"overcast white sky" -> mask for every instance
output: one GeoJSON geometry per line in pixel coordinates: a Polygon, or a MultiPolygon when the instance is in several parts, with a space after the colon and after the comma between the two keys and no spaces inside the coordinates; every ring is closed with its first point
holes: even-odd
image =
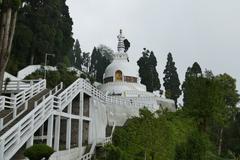
{"type": "Polygon", "coordinates": [[[117,41],[116,37],[120,28],[123,29],[124,35],[131,43],[131,47],[129,51],[130,60],[134,65],[141,55],[141,52],[144,47],[154,51],[158,61],[158,71],[160,75],[162,85],[163,71],[166,63],[167,53],[172,52],[178,71],[180,79],[183,80],[187,67],[191,65],[196,61],[200,64],[203,70],[206,68],[212,70],[214,74],[224,73],[225,72],[237,79],[238,90],[240,87],[240,20],[240,0],[68,0],[67,3],[69,5],[70,13],[74,23],[73,29],[74,37],[79,39],[82,50],[91,52],[94,46],[98,46],[100,44],[104,44],[110,47],[116,51],[117,41]]]}

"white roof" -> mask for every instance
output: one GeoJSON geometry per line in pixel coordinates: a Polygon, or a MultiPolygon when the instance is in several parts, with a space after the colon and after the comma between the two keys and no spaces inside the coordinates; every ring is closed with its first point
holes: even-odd
{"type": "Polygon", "coordinates": [[[103,78],[110,77],[114,77],[116,71],[118,70],[122,71],[123,76],[130,76],[138,78],[138,72],[135,66],[130,63],[126,60],[120,60],[116,59],[106,68],[103,78]]]}

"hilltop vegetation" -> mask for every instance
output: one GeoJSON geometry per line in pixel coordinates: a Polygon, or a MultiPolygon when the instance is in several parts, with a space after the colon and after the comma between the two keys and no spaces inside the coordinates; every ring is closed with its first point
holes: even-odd
{"type": "Polygon", "coordinates": [[[142,160],[146,159],[157,160],[214,160],[233,159],[240,154],[240,147],[239,143],[240,139],[240,115],[236,106],[240,96],[237,94],[235,81],[233,78],[226,74],[215,76],[209,71],[203,74],[199,69],[195,70],[190,68],[185,80],[183,92],[184,94],[184,106],[178,109],[176,113],[171,113],[166,110],[160,110],[152,113],[145,108],[140,110],[139,117],[134,117],[129,119],[124,126],[117,129],[114,134],[113,141],[113,145],[105,147],[106,156],[104,157],[108,160],[142,160]]]}

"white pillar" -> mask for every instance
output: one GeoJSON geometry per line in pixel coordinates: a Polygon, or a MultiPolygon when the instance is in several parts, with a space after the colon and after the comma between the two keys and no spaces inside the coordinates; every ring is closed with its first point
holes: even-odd
{"type": "Polygon", "coordinates": [[[41,139],[43,142],[44,130],[44,123],[43,123],[40,129],[41,135],[41,139]]]}
{"type": "Polygon", "coordinates": [[[33,135],[27,140],[26,147],[27,148],[28,148],[32,146],[33,145],[34,135],[33,135]]]}
{"type": "MultiPolygon", "coordinates": [[[[67,128],[66,133],[67,131],[66,136],[66,149],[70,149],[71,147],[71,118],[68,118],[67,121],[67,128]]],[[[71,115],[72,111],[72,101],[68,106],[68,114],[71,115]]]]}
{"type": "Polygon", "coordinates": [[[53,133],[53,117],[55,116],[51,115],[48,119],[48,123],[47,134],[47,145],[51,147],[52,147],[53,133]]]}
{"type": "Polygon", "coordinates": [[[60,135],[60,124],[61,118],[58,114],[55,119],[55,129],[54,144],[54,149],[55,151],[59,151],[59,147],[60,135]]]}
{"type": "Polygon", "coordinates": [[[82,145],[82,141],[83,129],[83,108],[84,100],[84,96],[83,92],[80,92],[79,104],[80,110],[79,108],[80,115],[79,124],[78,139],[78,145],[81,149],[82,145]]]}
{"type": "Polygon", "coordinates": [[[93,143],[93,129],[94,123],[93,125],[94,121],[93,110],[92,108],[93,104],[93,98],[89,98],[89,118],[92,120],[88,122],[90,123],[89,124],[88,139],[88,143],[91,144],[93,143]]]}
{"type": "Polygon", "coordinates": [[[0,141],[0,159],[4,160],[4,141],[0,141]]]}

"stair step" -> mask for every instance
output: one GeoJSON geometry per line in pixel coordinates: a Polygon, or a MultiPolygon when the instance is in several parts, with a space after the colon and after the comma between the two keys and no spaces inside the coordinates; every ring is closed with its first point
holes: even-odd
{"type": "MultiPolygon", "coordinates": [[[[49,91],[49,89],[46,89],[36,95],[30,99],[28,101],[28,107],[26,111],[21,115],[18,117],[7,126],[2,130],[0,132],[0,136],[1,136],[12,127],[17,123],[30,112],[34,109],[34,102],[39,99],[44,95],[48,93],[49,91]]],[[[19,108],[21,109],[22,108],[24,109],[25,104],[21,105],[19,108]]],[[[4,122],[5,124],[8,122],[4,122]]],[[[19,110],[18,111],[19,113],[19,110]]],[[[8,121],[9,123],[9,120],[8,121]]]]}
{"type": "Polygon", "coordinates": [[[1,111],[0,112],[0,118],[6,117],[10,112],[12,112],[13,109],[7,108],[1,111]]]}

